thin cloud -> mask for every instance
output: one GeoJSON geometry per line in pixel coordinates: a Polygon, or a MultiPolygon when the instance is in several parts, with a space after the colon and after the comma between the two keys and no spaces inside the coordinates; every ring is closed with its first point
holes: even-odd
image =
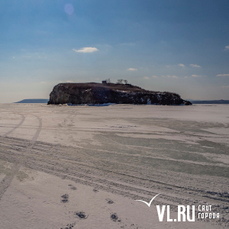
{"type": "Polygon", "coordinates": [[[229,85],[225,85],[221,87],[223,88],[227,88],[228,90],[229,86],[229,85]]]}
{"type": "Polygon", "coordinates": [[[157,78],[157,76],[155,75],[153,75],[152,78],[157,78]]]}
{"type": "Polygon", "coordinates": [[[179,67],[185,67],[185,65],[181,63],[177,65],[181,66],[179,67]]]}
{"type": "Polygon", "coordinates": [[[194,75],[196,74],[192,75],[192,77],[197,77],[195,78],[200,77],[202,76],[198,75],[194,75]]]}
{"type": "Polygon", "coordinates": [[[198,68],[202,67],[201,66],[194,64],[190,64],[190,66],[198,68]]]}
{"type": "Polygon", "coordinates": [[[72,4],[65,4],[64,11],[68,14],[70,15],[74,12],[74,8],[72,4]]]}
{"type": "Polygon", "coordinates": [[[165,77],[169,78],[178,79],[180,77],[173,75],[162,75],[163,78],[167,78],[165,77]]]}
{"type": "Polygon", "coordinates": [[[126,70],[131,71],[137,71],[137,69],[135,68],[129,68],[126,70]]]}
{"type": "Polygon", "coordinates": [[[215,75],[218,77],[229,77],[229,74],[217,74],[219,75],[215,75]]]}
{"type": "Polygon", "coordinates": [[[73,50],[73,51],[81,53],[92,53],[98,51],[98,49],[94,47],[84,47],[78,50],[74,49],[73,50]]]}
{"type": "Polygon", "coordinates": [[[172,78],[177,79],[180,77],[173,75],[167,75],[168,78],[172,78]]]}
{"type": "Polygon", "coordinates": [[[229,50],[229,45],[227,45],[226,47],[225,45],[225,50],[229,50]]]}
{"type": "Polygon", "coordinates": [[[150,78],[146,76],[142,77],[147,80],[150,78]]]}

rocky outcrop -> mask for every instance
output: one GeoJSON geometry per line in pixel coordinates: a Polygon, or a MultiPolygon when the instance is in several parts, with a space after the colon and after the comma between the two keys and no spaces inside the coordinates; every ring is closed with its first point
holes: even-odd
{"type": "Polygon", "coordinates": [[[182,99],[177,93],[149,91],[141,88],[130,84],[96,83],[60,83],[54,87],[52,92],[50,94],[50,98],[47,104],[102,104],[106,103],[129,104],[148,104],[171,105],[191,105],[191,103],[182,99]]]}

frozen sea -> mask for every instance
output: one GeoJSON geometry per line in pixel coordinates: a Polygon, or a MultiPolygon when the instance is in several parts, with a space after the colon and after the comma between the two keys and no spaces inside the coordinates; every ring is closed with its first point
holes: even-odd
{"type": "Polygon", "coordinates": [[[78,106],[31,104],[0,104],[0,219],[0,228],[64,228],[71,225],[76,228],[154,228],[170,228],[171,224],[165,219],[166,222],[159,222],[156,211],[155,205],[169,205],[172,213],[176,215],[178,205],[196,205],[196,222],[177,223],[173,222],[175,228],[221,228],[229,226],[229,105],[158,106],[154,105],[120,105],[98,106],[78,106]],[[199,206],[211,206],[211,211],[203,213],[219,213],[219,219],[197,219],[199,206]],[[84,221],[78,219],[73,213],[78,205],[90,212],[84,221]],[[94,198],[86,205],[76,201],[77,197],[84,198],[83,192],[94,198]],[[134,200],[140,199],[148,202],[154,195],[161,193],[154,201],[149,211],[148,206],[134,200]],[[76,197],[74,201],[61,202],[61,195],[66,193],[69,197],[72,192],[76,197]],[[106,219],[106,212],[112,215],[114,211],[122,215],[119,221],[111,220],[109,215],[106,219]],[[109,201],[104,205],[96,202],[96,198],[100,201],[117,198],[116,202],[109,201]],[[131,206],[124,211],[122,205],[126,201],[125,206],[131,206]],[[139,207],[145,213],[139,216],[139,207]],[[111,197],[105,199],[106,194],[111,197]],[[98,208],[102,213],[98,214],[98,208]],[[34,192],[39,189],[39,193],[34,192]]]}

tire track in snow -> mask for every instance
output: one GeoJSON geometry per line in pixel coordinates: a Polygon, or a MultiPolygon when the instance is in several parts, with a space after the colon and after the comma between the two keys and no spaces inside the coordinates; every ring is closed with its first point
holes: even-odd
{"type": "MultiPolygon", "coordinates": [[[[0,183],[0,200],[10,185],[13,180],[13,179],[19,170],[21,166],[22,160],[21,162],[21,158],[19,158],[17,163],[13,165],[13,167],[10,174],[7,174],[4,178],[0,183]]],[[[39,123],[38,127],[34,135],[31,140],[29,145],[25,148],[25,151],[31,151],[35,143],[38,138],[42,128],[42,119],[35,115],[34,116],[38,119],[39,123]]],[[[24,114],[23,117],[20,123],[10,131],[6,133],[4,137],[5,137],[11,133],[16,129],[21,126],[25,119],[25,118],[24,114]]],[[[22,155],[23,157],[23,152],[22,155]]]]}
{"type": "Polygon", "coordinates": [[[2,137],[6,137],[13,132],[24,123],[25,119],[25,116],[21,114],[20,114],[22,118],[20,122],[13,128],[2,136],[2,137]]]}

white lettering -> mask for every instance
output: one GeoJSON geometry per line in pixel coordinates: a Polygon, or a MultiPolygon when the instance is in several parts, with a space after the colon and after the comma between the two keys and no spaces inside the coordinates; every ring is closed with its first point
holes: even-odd
{"type": "Polygon", "coordinates": [[[160,205],[156,205],[157,212],[158,214],[158,218],[160,222],[162,222],[164,217],[165,207],[165,205],[162,205],[162,209],[160,211],[160,205]]]}
{"type": "Polygon", "coordinates": [[[190,217],[191,213],[190,212],[190,207],[191,206],[187,205],[187,220],[190,222],[195,222],[195,205],[192,205],[192,220],[190,217]]]}
{"type": "Polygon", "coordinates": [[[185,221],[186,223],[186,219],[185,210],[186,210],[184,205],[178,205],[178,222],[181,222],[181,216],[184,216],[182,218],[184,223],[185,221]]]}
{"type": "Polygon", "coordinates": [[[173,219],[170,218],[170,205],[167,205],[167,222],[173,222],[173,219]]]}

